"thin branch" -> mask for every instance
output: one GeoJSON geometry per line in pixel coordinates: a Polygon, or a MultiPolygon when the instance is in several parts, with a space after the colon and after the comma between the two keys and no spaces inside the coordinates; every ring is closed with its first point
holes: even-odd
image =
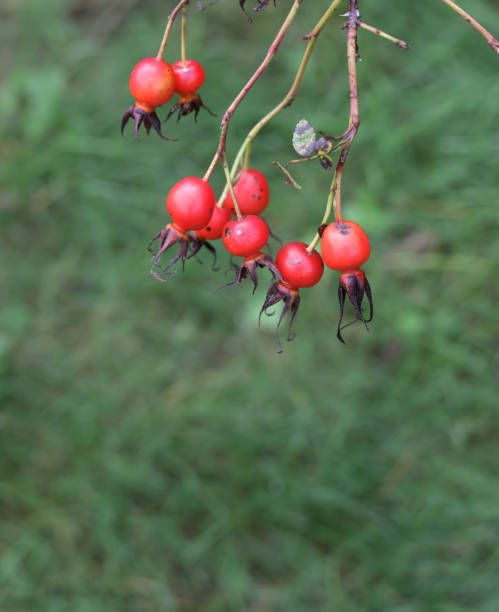
{"type": "MultiPolygon", "coordinates": [[[[303,39],[308,41],[299,67],[294,80],[290,89],[281,101],[275,107],[253,126],[240,148],[237,154],[232,167],[231,176],[233,181],[240,161],[245,155],[244,166],[245,168],[249,167],[249,158],[251,147],[253,141],[264,126],[283,109],[289,106],[293,103],[314,48],[318,36],[339,5],[344,1],[342,0],[334,0],[311,32],[304,36],[303,39]]],[[[222,206],[227,192],[227,185],[226,185],[218,202],[217,205],[222,206]]]]}
{"type": "Polygon", "coordinates": [[[356,63],[357,59],[359,59],[357,41],[357,33],[358,23],[360,15],[358,9],[357,0],[349,0],[349,17],[346,25],[347,29],[347,57],[349,78],[350,104],[348,135],[345,145],[341,151],[336,170],[335,216],[337,222],[342,222],[341,205],[341,181],[343,171],[351,145],[357,133],[360,121],[359,117],[356,63]]]}
{"type": "Polygon", "coordinates": [[[441,0],[451,8],[464,19],[486,39],[488,43],[495,52],[499,54],[499,43],[497,39],[489,32],[477,21],[469,14],[460,7],[452,0],[441,0]]]}
{"type": "Polygon", "coordinates": [[[168,38],[174,22],[178,14],[183,7],[188,4],[189,0],[180,0],[180,1],[171,13],[169,14],[167,23],[161,44],[156,57],[159,62],[163,57],[168,38]]]}
{"type": "Polygon", "coordinates": [[[275,55],[302,3],[302,0],[294,0],[293,4],[277,35],[270,46],[264,59],[260,65],[225,112],[222,119],[221,126],[221,134],[215,155],[204,177],[204,181],[209,179],[217,163],[225,151],[227,134],[231,118],[239,105],[269,64],[275,55]]]}
{"type": "Polygon", "coordinates": [[[358,27],[359,27],[365,30],[373,33],[391,42],[404,49],[409,50],[410,46],[407,42],[392,36],[384,32],[377,28],[371,26],[361,21],[358,21],[358,27]]]}
{"type": "Polygon", "coordinates": [[[285,179],[285,183],[286,183],[290,185],[299,190],[303,189],[302,188],[294,179],[290,173],[287,169],[287,168],[277,161],[273,161],[272,164],[275,165],[282,171],[286,178],[285,179]]]}

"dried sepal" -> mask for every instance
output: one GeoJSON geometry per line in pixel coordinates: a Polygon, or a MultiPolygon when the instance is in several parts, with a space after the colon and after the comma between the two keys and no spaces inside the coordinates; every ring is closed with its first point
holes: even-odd
{"type": "Polygon", "coordinates": [[[169,111],[165,120],[165,123],[174,114],[178,111],[177,122],[183,117],[193,112],[195,121],[197,122],[197,117],[201,109],[204,108],[211,115],[215,117],[216,116],[203,102],[200,96],[196,93],[191,93],[193,94],[180,95],[179,100],[169,111]]]}
{"type": "Polygon", "coordinates": [[[124,129],[130,119],[133,119],[134,123],[134,131],[136,139],[138,139],[138,131],[143,124],[148,136],[152,127],[161,138],[168,141],[175,141],[176,139],[167,138],[161,131],[161,123],[158,116],[154,110],[145,110],[133,104],[125,112],[122,118],[121,125],[121,133],[124,137],[124,129]]]}
{"type": "Polygon", "coordinates": [[[276,337],[279,353],[283,353],[283,347],[279,337],[279,328],[286,314],[289,312],[288,333],[286,338],[288,342],[294,339],[295,334],[291,332],[291,328],[299,307],[300,301],[299,290],[281,281],[274,281],[270,286],[263,305],[259,314],[258,324],[260,328],[262,314],[265,313],[268,317],[273,316],[276,312],[267,312],[268,309],[282,301],[283,305],[276,328],[276,337]]]}
{"type": "Polygon", "coordinates": [[[165,228],[151,239],[147,248],[149,252],[153,254],[152,260],[151,272],[152,276],[158,280],[165,281],[167,277],[176,273],[176,271],[168,272],[179,260],[182,262],[182,269],[184,269],[185,262],[188,257],[188,246],[191,240],[188,234],[184,232],[171,223],[168,223],[165,228]],[[176,244],[180,245],[177,252],[165,267],[160,266],[160,261],[163,254],[176,244]],[[158,242],[156,251],[151,247],[157,241],[158,242]],[[155,271],[160,268],[160,271],[155,271]]]}
{"type": "Polygon", "coordinates": [[[373,307],[372,296],[370,286],[364,272],[361,269],[353,271],[341,273],[339,281],[338,294],[340,309],[340,316],[337,329],[337,337],[341,342],[345,344],[341,331],[354,323],[358,320],[364,323],[368,331],[367,323],[373,320],[373,307]],[[356,317],[353,321],[341,326],[344,314],[345,298],[347,295],[353,306],[356,317]],[[367,297],[370,310],[368,319],[364,317],[362,305],[364,295],[367,297]]]}
{"type": "Polygon", "coordinates": [[[196,260],[202,263],[196,256],[199,252],[203,247],[210,252],[213,257],[212,270],[216,271],[220,269],[216,266],[217,258],[217,253],[215,247],[207,240],[199,237],[195,231],[190,231],[188,232],[190,248],[188,251],[186,259],[189,259],[193,257],[196,257],[196,260]]]}
{"type": "Polygon", "coordinates": [[[277,278],[281,278],[279,272],[272,258],[264,253],[260,252],[253,255],[245,257],[242,264],[238,266],[236,264],[232,264],[235,271],[235,276],[233,281],[226,283],[217,289],[224,288],[228,286],[234,286],[238,284],[244,279],[248,277],[253,281],[253,295],[258,287],[258,283],[257,268],[266,268],[271,272],[274,282],[277,278]]]}

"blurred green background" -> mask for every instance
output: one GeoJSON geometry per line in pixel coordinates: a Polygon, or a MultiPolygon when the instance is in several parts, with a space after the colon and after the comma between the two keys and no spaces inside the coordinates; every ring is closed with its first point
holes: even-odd
{"type": "MultiPolygon", "coordinates": [[[[219,120],[205,114],[167,125],[179,142],[165,143],[155,136],[121,139],[120,117],[130,102],[128,74],[139,59],[156,53],[173,0],[3,0],[0,7],[1,93],[0,444],[0,607],[1,611],[301,611],[492,612],[499,610],[498,361],[497,275],[499,251],[497,213],[499,134],[498,58],[477,33],[439,1],[362,2],[364,20],[412,43],[408,53],[366,32],[360,32],[359,86],[361,126],[344,173],[343,210],[367,229],[373,248],[366,268],[375,297],[375,318],[369,334],[358,324],[345,331],[347,347],[336,341],[337,275],[329,270],[318,287],[303,291],[295,338],[278,356],[272,319],[257,333],[256,319],[266,288],[251,297],[249,284],[212,293],[226,278],[227,259],[221,254],[221,272],[190,259],[185,270],[161,285],[150,276],[146,243],[167,221],[163,198],[172,184],[187,174],[203,175],[215,150],[219,120]]],[[[297,100],[267,127],[253,146],[253,165],[269,175],[272,199],[266,218],[282,240],[310,240],[321,216],[330,178],[318,165],[302,165],[295,171],[304,191],[287,188],[273,162],[292,158],[292,127],[303,117],[332,135],[344,131],[349,107],[342,19],[337,16],[322,34],[297,100]]],[[[222,0],[203,12],[190,8],[188,56],[202,60],[207,72],[202,99],[220,116],[256,67],[291,3],[284,0],[258,14],[251,26],[235,1],[222,0]]],[[[236,113],[229,133],[228,154],[233,156],[247,130],[287,92],[304,47],[301,36],[310,30],[328,2],[307,0],[272,65],[236,113]]],[[[462,1],[497,36],[499,11],[495,0],[462,1]]],[[[180,57],[177,27],[165,53],[170,62],[180,57]]],[[[212,185],[220,190],[223,176],[218,168],[212,185]]]]}

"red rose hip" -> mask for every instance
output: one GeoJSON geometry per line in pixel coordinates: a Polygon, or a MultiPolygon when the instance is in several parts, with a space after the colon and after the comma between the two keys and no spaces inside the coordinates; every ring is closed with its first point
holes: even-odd
{"type": "Polygon", "coordinates": [[[212,217],[206,226],[196,232],[199,238],[205,240],[216,240],[221,238],[225,224],[229,221],[231,214],[229,210],[223,206],[224,207],[215,206],[212,217]]]}
{"type": "MultiPolygon", "coordinates": [[[[175,92],[175,77],[171,66],[165,60],[158,60],[152,56],[141,60],[134,68],[130,76],[129,83],[130,91],[136,102],[147,107],[153,107],[160,106],[169,101],[175,92]]],[[[150,112],[151,108],[144,108],[150,112]]]]}
{"type": "Polygon", "coordinates": [[[172,64],[172,68],[175,79],[175,91],[182,95],[193,93],[199,89],[203,84],[205,80],[205,73],[201,64],[195,60],[190,59],[186,59],[185,62],[181,60],[177,61],[172,64]]]}
{"type": "Polygon", "coordinates": [[[214,210],[216,201],[212,188],[207,182],[200,178],[192,176],[186,177],[177,182],[170,190],[166,199],[166,207],[176,226],[183,231],[192,230],[198,230],[205,227],[210,221],[214,210]]]}
{"type": "Polygon", "coordinates": [[[307,245],[302,242],[292,242],[283,246],[279,251],[276,257],[275,263],[281,275],[282,280],[295,288],[310,287],[318,283],[323,274],[324,268],[322,259],[318,252],[314,249],[310,254],[307,250],[307,245]]]}
{"type": "MultiPolygon", "coordinates": [[[[239,208],[242,215],[255,215],[260,213],[267,207],[269,200],[269,190],[268,183],[264,175],[259,171],[255,169],[247,169],[242,172],[240,178],[234,186],[234,191],[239,208]]],[[[234,202],[229,191],[225,200],[225,206],[235,212],[234,202]]]]}
{"type": "Polygon", "coordinates": [[[232,219],[227,222],[224,228],[222,237],[224,245],[231,254],[246,257],[258,253],[267,242],[269,234],[268,228],[264,220],[257,216],[253,215],[248,215],[240,220],[232,219]]]}
{"type": "Polygon", "coordinates": [[[369,257],[370,253],[370,243],[364,231],[357,223],[347,220],[343,220],[339,222],[332,223],[326,227],[321,240],[321,253],[325,264],[332,269],[339,271],[357,270],[369,257]]]}

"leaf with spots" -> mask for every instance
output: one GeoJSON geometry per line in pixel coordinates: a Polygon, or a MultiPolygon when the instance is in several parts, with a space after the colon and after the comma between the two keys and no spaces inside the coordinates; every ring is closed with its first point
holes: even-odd
{"type": "Polygon", "coordinates": [[[314,129],[306,119],[302,119],[297,124],[294,131],[292,142],[295,150],[300,156],[309,157],[316,151],[316,138],[314,129]]]}

